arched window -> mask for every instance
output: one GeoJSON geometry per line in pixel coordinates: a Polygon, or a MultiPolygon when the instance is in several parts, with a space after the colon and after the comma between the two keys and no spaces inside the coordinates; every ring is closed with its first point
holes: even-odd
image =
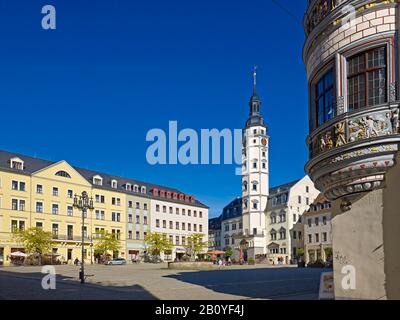
{"type": "Polygon", "coordinates": [[[54,175],[66,178],[71,178],[71,176],[65,171],[61,171],[63,170],[59,171],[54,175]]]}

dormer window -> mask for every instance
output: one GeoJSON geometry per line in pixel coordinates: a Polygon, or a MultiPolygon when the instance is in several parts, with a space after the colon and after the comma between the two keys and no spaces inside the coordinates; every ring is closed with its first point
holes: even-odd
{"type": "Polygon", "coordinates": [[[13,169],[19,170],[23,170],[24,168],[24,164],[23,160],[19,159],[21,158],[16,157],[11,159],[10,160],[10,167],[13,169]]]}
{"type": "Polygon", "coordinates": [[[59,171],[54,175],[66,178],[71,178],[71,176],[65,171],[59,171]]]}
{"type": "Polygon", "coordinates": [[[131,184],[127,183],[126,185],[126,189],[127,191],[131,191],[132,189],[132,188],[131,184]]]}
{"type": "Polygon", "coordinates": [[[146,192],[146,188],[147,187],[143,186],[141,188],[141,193],[145,194],[146,192]]]}
{"type": "Polygon", "coordinates": [[[115,189],[119,188],[118,187],[118,183],[117,180],[112,180],[111,183],[111,187],[115,189]]]}
{"type": "Polygon", "coordinates": [[[138,185],[134,185],[134,192],[139,192],[139,186],[138,185]]]}
{"type": "Polygon", "coordinates": [[[103,178],[101,176],[97,175],[93,177],[93,184],[95,185],[102,186],[103,182],[103,178]]]}

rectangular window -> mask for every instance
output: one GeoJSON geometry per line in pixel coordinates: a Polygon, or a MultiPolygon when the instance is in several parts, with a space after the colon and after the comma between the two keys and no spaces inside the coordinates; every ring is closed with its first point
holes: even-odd
{"type": "Polygon", "coordinates": [[[58,239],[58,224],[52,224],[52,231],[53,239],[58,239]]]}
{"type": "Polygon", "coordinates": [[[140,224],[140,216],[138,215],[136,215],[136,224],[140,224]]]}
{"type": "Polygon", "coordinates": [[[140,232],[138,231],[136,231],[136,240],[140,240],[140,232]]]}
{"type": "Polygon", "coordinates": [[[387,102],[387,80],[386,49],[383,47],[379,47],[362,53],[348,59],[347,66],[348,77],[347,81],[348,93],[348,101],[349,111],[356,110],[367,106],[371,106],[381,104],[387,102]]]}
{"type": "Polygon", "coordinates": [[[18,200],[16,199],[12,199],[12,210],[18,210],[18,200]]]}
{"type": "Polygon", "coordinates": [[[171,220],[169,223],[169,228],[172,229],[173,229],[173,223],[171,220]]]}
{"type": "Polygon", "coordinates": [[[183,221],[182,224],[182,230],[186,231],[184,230],[186,230],[186,225],[183,221]]]}
{"type": "Polygon", "coordinates": [[[140,203],[138,202],[136,202],[136,209],[140,209],[140,203]]]}
{"type": "Polygon", "coordinates": [[[179,215],[179,208],[176,208],[176,214],[179,215]]]}
{"type": "Polygon", "coordinates": [[[43,227],[43,223],[41,222],[36,222],[36,228],[42,229],[43,227]]]}
{"type": "Polygon", "coordinates": [[[59,195],[59,191],[57,187],[53,187],[53,196],[58,196],[59,195]]]}
{"type": "Polygon", "coordinates": [[[25,211],[25,200],[20,200],[19,203],[19,211],[25,211]]]}
{"type": "Polygon", "coordinates": [[[143,210],[146,211],[148,210],[148,208],[147,204],[143,204],[143,210]]]}
{"type": "Polygon", "coordinates": [[[166,228],[166,220],[163,220],[163,228],[166,228]]]}
{"type": "Polygon", "coordinates": [[[325,231],[323,234],[323,241],[326,242],[327,242],[327,234],[325,231]]]}
{"type": "Polygon", "coordinates": [[[319,234],[315,234],[315,242],[317,242],[318,244],[319,240],[319,234]]]}
{"type": "Polygon", "coordinates": [[[148,220],[147,216],[144,216],[143,219],[143,224],[146,225],[148,224],[148,220]]]}
{"type": "Polygon", "coordinates": [[[58,204],[53,204],[52,207],[52,214],[57,215],[59,211],[59,207],[58,204]]]}
{"type": "Polygon", "coordinates": [[[160,212],[160,205],[156,205],[156,212],[160,212]]]}
{"type": "Polygon", "coordinates": [[[177,230],[181,229],[180,228],[179,222],[176,222],[176,225],[175,229],[177,230]]]}
{"type": "Polygon", "coordinates": [[[41,185],[37,185],[36,188],[36,193],[41,194],[43,193],[43,186],[41,185]]]}
{"type": "Polygon", "coordinates": [[[180,243],[180,237],[178,236],[176,236],[175,243],[177,245],[181,244],[180,243]]]}
{"type": "Polygon", "coordinates": [[[173,208],[171,207],[169,207],[169,213],[172,214],[173,214],[173,208]]]}
{"type": "Polygon", "coordinates": [[[158,219],[156,219],[156,227],[159,228],[160,226],[160,220],[158,219]]]}
{"type": "Polygon", "coordinates": [[[202,225],[199,225],[199,232],[203,232],[203,230],[202,225]]]}
{"type": "Polygon", "coordinates": [[[326,225],[327,224],[327,220],[326,216],[323,216],[323,224],[326,225]]]}
{"type": "Polygon", "coordinates": [[[12,190],[18,190],[18,181],[14,181],[13,179],[12,184],[12,190]]]}
{"type": "Polygon", "coordinates": [[[203,214],[201,210],[199,213],[199,218],[203,218],[203,214]]]}
{"type": "Polygon", "coordinates": [[[41,202],[36,202],[36,212],[41,213],[43,212],[43,203],[41,202]]]}
{"type": "Polygon", "coordinates": [[[67,197],[72,199],[73,197],[73,190],[68,190],[67,193],[67,197]]]}
{"type": "Polygon", "coordinates": [[[128,232],[128,239],[130,239],[131,240],[133,236],[132,237],[132,232],[130,229],[128,232]]]}
{"type": "Polygon", "coordinates": [[[67,215],[69,216],[73,216],[73,206],[67,206],[67,215]]]}
{"type": "Polygon", "coordinates": [[[316,107],[317,123],[317,127],[323,124],[331,119],[335,116],[334,97],[334,80],[333,69],[331,69],[325,73],[315,86],[315,98],[314,102],[316,107]]]}
{"type": "Polygon", "coordinates": [[[308,243],[312,243],[312,236],[310,233],[308,236],[308,243]]]}

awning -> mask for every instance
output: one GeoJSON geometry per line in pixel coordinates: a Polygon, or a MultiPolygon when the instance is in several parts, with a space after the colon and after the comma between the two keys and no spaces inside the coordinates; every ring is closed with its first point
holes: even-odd
{"type": "Polygon", "coordinates": [[[186,253],[186,250],[181,248],[177,248],[176,251],[176,253],[186,253]]]}
{"type": "Polygon", "coordinates": [[[13,251],[10,255],[13,257],[27,257],[28,255],[22,252],[18,251],[14,252],[13,251]]]}

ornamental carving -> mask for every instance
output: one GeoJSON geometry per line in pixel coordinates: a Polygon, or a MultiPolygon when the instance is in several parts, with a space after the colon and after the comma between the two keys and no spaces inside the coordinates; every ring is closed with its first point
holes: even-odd
{"type": "Polygon", "coordinates": [[[393,133],[395,134],[399,134],[400,132],[400,131],[399,112],[400,114],[399,109],[395,109],[392,113],[391,119],[392,123],[393,133]]]}
{"type": "Polygon", "coordinates": [[[306,18],[306,31],[308,35],[325,17],[326,17],[337,7],[342,3],[348,0],[318,0],[320,1],[315,1],[315,2],[311,10],[310,9],[310,13],[306,18]]]}
{"type": "Polygon", "coordinates": [[[319,143],[320,151],[326,151],[332,149],[334,145],[332,135],[333,134],[329,131],[326,132],[320,136],[319,143]]]}
{"type": "Polygon", "coordinates": [[[390,113],[386,113],[382,114],[376,114],[368,116],[365,116],[348,121],[349,137],[349,142],[353,142],[374,137],[388,135],[392,133],[392,128],[390,120],[390,113]]]}
{"type": "Polygon", "coordinates": [[[338,147],[342,146],[342,145],[346,144],[345,129],[345,122],[341,122],[335,125],[335,139],[336,141],[335,146],[338,147]]]}

